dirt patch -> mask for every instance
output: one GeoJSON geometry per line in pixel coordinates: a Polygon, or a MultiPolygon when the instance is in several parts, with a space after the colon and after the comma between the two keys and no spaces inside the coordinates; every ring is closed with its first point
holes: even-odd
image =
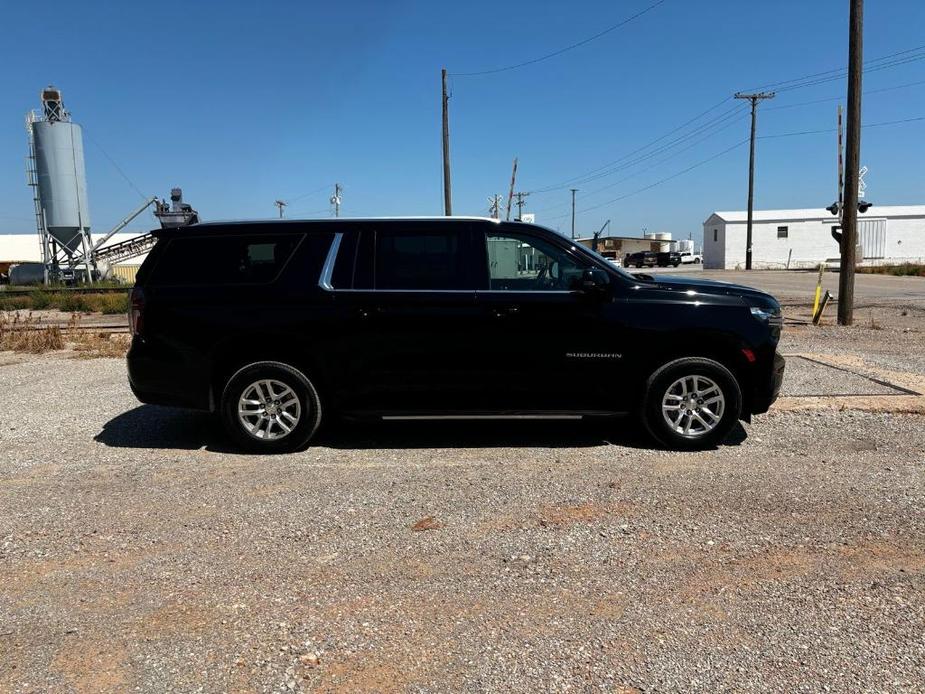
{"type": "Polygon", "coordinates": [[[125,692],[131,688],[131,672],[125,647],[119,643],[100,640],[78,638],[76,636],[59,650],[52,663],[52,667],[63,675],[74,691],[84,694],[100,694],[108,692],[125,692]]]}

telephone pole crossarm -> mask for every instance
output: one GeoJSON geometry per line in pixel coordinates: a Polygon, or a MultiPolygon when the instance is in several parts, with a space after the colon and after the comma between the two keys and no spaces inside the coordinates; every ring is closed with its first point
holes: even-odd
{"type": "Polygon", "coordinates": [[[734,95],[735,99],[749,100],[751,104],[750,154],[749,159],[749,175],[746,246],[746,270],[752,270],[753,220],[754,186],[755,153],[756,135],[756,124],[757,104],[762,100],[774,98],[775,92],[759,92],[750,94],[738,92],[734,95]]]}

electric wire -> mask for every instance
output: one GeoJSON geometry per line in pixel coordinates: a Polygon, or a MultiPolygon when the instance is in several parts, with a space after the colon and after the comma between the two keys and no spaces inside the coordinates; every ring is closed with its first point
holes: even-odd
{"type": "Polygon", "coordinates": [[[134,183],[116,162],[90,134],[85,127],[83,128],[83,132],[94,146],[96,146],[99,150],[110,163],[128,184],[142,199],[148,199],[152,196],[145,195],[134,183]]]}
{"type": "MultiPolygon", "coordinates": [[[[807,130],[784,133],[770,134],[759,136],[755,139],[772,139],[817,134],[829,134],[837,132],[837,128],[825,128],[827,129],[807,130]]],[[[904,119],[872,123],[862,124],[862,128],[878,127],[916,122],[925,120],[925,116],[904,119]]]]}
{"type": "MultiPolygon", "coordinates": [[[[775,106],[763,106],[763,111],[787,109],[828,102],[842,100],[846,99],[843,95],[790,104],[786,104],[775,106]]],[[[863,96],[867,96],[879,93],[897,90],[925,84],[925,80],[922,80],[913,82],[876,89],[863,91],[863,96]]]]}
{"type": "MultiPolygon", "coordinates": [[[[583,194],[583,200],[610,189],[626,181],[637,177],[660,166],[681,154],[692,149],[698,145],[743,120],[748,114],[740,114],[739,117],[734,119],[723,127],[716,130],[699,139],[685,147],[674,152],[666,157],[660,159],[651,165],[592,191],[583,194]]],[[[570,203],[561,203],[535,211],[537,214],[563,208],[570,203]]]]}
{"type": "MultiPolygon", "coordinates": [[[[648,185],[616,198],[576,211],[576,213],[583,213],[604,207],[639,194],[668,182],[727,154],[749,142],[749,138],[745,138],[737,143],[676,173],[658,180],[648,185]]],[[[551,218],[553,220],[567,217],[570,213],[551,218]]]]}
{"type": "Polygon", "coordinates": [[[544,61],[585,45],[614,31],[636,20],[666,2],[668,0],[658,0],[640,11],[592,36],[570,45],[539,57],[519,63],[492,69],[468,72],[447,73],[457,77],[468,77],[495,74],[524,67],[544,61]]]}
{"type": "MultiPolygon", "coordinates": [[[[736,149],[749,142],[749,137],[726,149],[696,163],[676,173],[658,180],[648,185],[616,198],[585,208],[576,211],[576,213],[584,213],[607,206],[649,190],[681,176],[736,149]]],[[[865,124],[863,128],[879,127],[897,125],[915,122],[925,121],[925,116],[921,116],[904,119],[865,124]]],[[[821,130],[803,131],[760,136],[755,139],[765,139],[779,137],[788,137],[802,135],[832,133],[837,129],[823,129],[821,130]]],[[[552,221],[568,217],[571,213],[567,213],[548,219],[552,221]]]]}
{"type": "Polygon", "coordinates": [[[626,160],[633,155],[644,151],[688,126],[730,101],[732,97],[727,97],[692,118],[644,145],[616,159],[589,171],[558,183],[543,187],[535,188],[529,192],[534,193],[542,193],[561,189],[567,187],[574,182],[626,160]]]}
{"type": "MultiPolygon", "coordinates": [[[[784,91],[787,85],[803,82],[817,78],[821,78],[834,75],[836,79],[841,79],[843,75],[847,75],[847,67],[841,67],[786,80],[770,83],[744,91],[753,92],[768,90],[784,91]]],[[[890,54],[870,59],[864,62],[864,68],[866,73],[868,70],[868,66],[873,66],[873,64],[907,55],[925,49],[925,45],[921,45],[890,54]]]]}

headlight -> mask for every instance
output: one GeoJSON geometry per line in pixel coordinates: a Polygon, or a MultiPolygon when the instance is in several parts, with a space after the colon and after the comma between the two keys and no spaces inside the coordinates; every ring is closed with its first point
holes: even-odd
{"type": "Polygon", "coordinates": [[[755,306],[749,308],[751,313],[756,319],[773,324],[780,325],[782,321],[781,312],[780,308],[754,307],[755,306]]]}

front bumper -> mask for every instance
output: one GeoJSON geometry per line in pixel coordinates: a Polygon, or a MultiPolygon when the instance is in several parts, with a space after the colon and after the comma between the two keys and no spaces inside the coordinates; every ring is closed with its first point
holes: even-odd
{"type": "Polygon", "coordinates": [[[761,414],[767,412],[778,397],[782,386],[786,363],[784,357],[775,351],[769,377],[755,384],[752,395],[751,404],[751,414],[761,414]]]}

